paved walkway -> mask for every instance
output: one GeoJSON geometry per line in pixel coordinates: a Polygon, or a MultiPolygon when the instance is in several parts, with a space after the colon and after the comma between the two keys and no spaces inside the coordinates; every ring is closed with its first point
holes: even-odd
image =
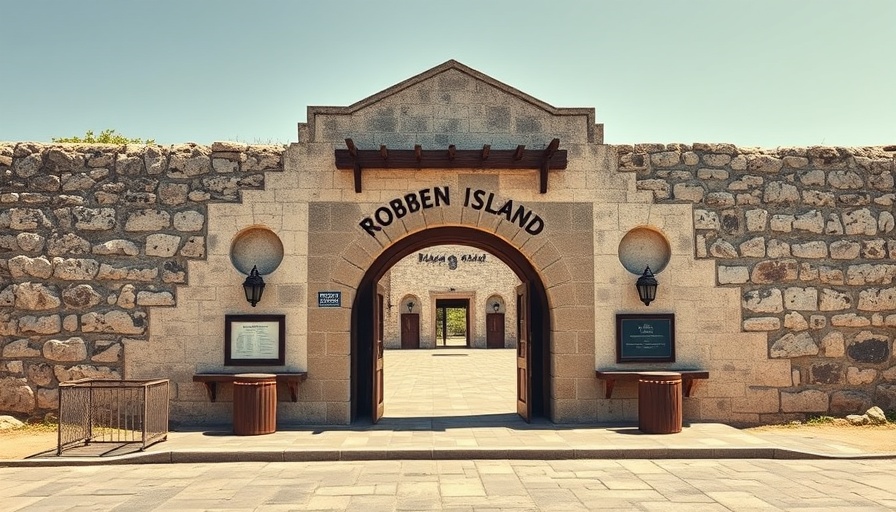
{"type": "Polygon", "coordinates": [[[668,435],[641,434],[636,425],[563,426],[540,420],[527,424],[515,414],[514,350],[441,349],[412,351],[386,351],[386,415],[378,425],[311,427],[281,426],[277,433],[259,436],[233,436],[228,427],[169,433],[168,440],[136,453],[131,446],[97,456],[111,448],[106,444],[68,451],[60,458],[51,453],[20,461],[0,461],[0,466],[158,462],[300,461],[397,460],[467,460],[480,459],[548,460],[565,459],[708,459],[849,457],[854,458],[896,457],[896,454],[866,454],[861,448],[844,443],[791,436],[757,435],[718,423],[687,423],[681,433],[668,435]]]}
{"type": "Polygon", "coordinates": [[[823,460],[807,461],[758,460],[572,460],[550,461],[491,460],[413,461],[300,462],[102,466],[98,467],[0,468],[0,507],[4,512],[109,511],[138,512],[155,510],[188,512],[213,510],[246,511],[343,510],[363,512],[444,510],[459,511],[541,510],[566,512],[592,510],[701,511],[816,510],[880,511],[896,509],[896,466],[890,461],[823,460]]]}

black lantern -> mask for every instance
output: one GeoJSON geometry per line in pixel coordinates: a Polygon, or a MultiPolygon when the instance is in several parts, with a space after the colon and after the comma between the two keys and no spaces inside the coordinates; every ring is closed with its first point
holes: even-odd
{"type": "Polygon", "coordinates": [[[636,285],[639,297],[642,302],[647,305],[656,298],[656,292],[658,283],[648,265],[643,273],[637,280],[636,285]]]}
{"type": "Polygon", "coordinates": [[[411,314],[414,306],[414,302],[413,301],[409,301],[407,304],[408,313],[411,314]]]}
{"type": "Polygon", "coordinates": [[[501,305],[497,302],[496,302],[492,305],[494,313],[498,313],[500,306],[501,305]]]}
{"type": "Polygon", "coordinates": [[[261,299],[265,285],[265,284],[257,269],[257,266],[253,266],[253,268],[243,284],[246,300],[254,307],[261,299]]]}

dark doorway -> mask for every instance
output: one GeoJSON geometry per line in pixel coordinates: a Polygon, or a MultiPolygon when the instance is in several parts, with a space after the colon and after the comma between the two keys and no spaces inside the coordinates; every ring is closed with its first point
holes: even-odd
{"type": "Polygon", "coordinates": [[[526,340],[525,349],[518,352],[518,388],[520,392],[518,406],[524,406],[519,415],[526,419],[549,416],[550,370],[550,319],[546,289],[532,263],[512,245],[493,234],[467,227],[447,226],[427,229],[411,234],[389,245],[374,261],[361,279],[352,306],[351,333],[351,409],[353,421],[377,421],[382,413],[377,406],[382,400],[382,387],[377,386],[377,367],[381,352],[375,342],[375,324],[379,318],[377,314],[377,283],[390,268],[407,255],[432,246],[458,244],[470,246],[487,251],[504,262],[527,287],[526,299],[520,306],[526,312],[525,333],[517,333],[526,340]]]}
{"type": "Polygon", "coordinates": [[[435,341],[436,347],[469,347],[470,332],[469,303],[469,299],[436,299],[436,337],[435,341]]]}
{"type": "Polygon", "coordinates": [[[505,317],[504,313],[488,313],[486,316],[486,348],[492,349],[505,347],[505,317]]]}
{"type": "Polygon", "coordinates": [[[401,316],[401,349],[420,349],[420,325],[419,314],[415,313],[403,313],[401,316]]]}

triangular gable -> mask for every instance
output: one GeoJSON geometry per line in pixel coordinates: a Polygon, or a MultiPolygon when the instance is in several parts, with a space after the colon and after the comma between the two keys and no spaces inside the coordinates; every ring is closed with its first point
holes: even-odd
{"type": "Polygon", "coordinates": [[[322,118],[329,117],[351,116],[389,102],[390,98],[430,81],[438,80],[440,76],[452,72],[460,73],[490,87],[517,101],[525,103],[549,116],[558,117],[574,117],[581,118],[585,126],[578,123],[587,133],[587,142],[602,142],[602,135],[595,141],[595,131],[595,108],[558,108],[536,98],[465,65],[455,60],[451,60],[430,69],[350,105],[345,107],[333,106],[309,106],[307,110],[307,126],[300,125],[300,141],[318,141],[316,125],[322,118]]]}

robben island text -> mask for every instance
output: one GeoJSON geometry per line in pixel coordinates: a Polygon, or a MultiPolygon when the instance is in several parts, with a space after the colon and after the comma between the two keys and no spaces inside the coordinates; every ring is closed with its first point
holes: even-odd
{"type": "MultiPolygon", "coordinates": [[[[448,186],[423,189],[394,199],[376,209],[374,214],[363,219],[359,224],[362,229],[372,236],[399,219],[422,210],[436,207],[451,206],[451,194],[448,186]]],[[[531,235],[536,235],[542,232],[544,228],[544,220],[521,204],[514,204],[513,199],[502,203],[496,201],[494,193],[479,189],[465,188],[463,207],[486,212],[494,215],[503,217],[509,222],[514,223],[531,235]]]]}

